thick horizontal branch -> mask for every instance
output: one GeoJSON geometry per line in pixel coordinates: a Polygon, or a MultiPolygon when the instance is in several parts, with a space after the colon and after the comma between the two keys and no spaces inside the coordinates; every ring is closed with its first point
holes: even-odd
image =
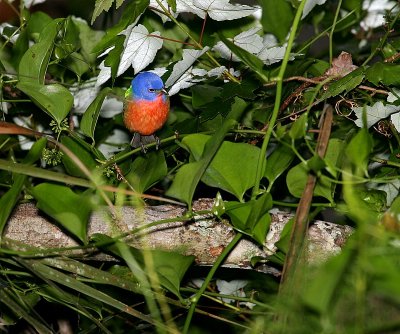
{"type": "MultiPolygon", "coordinates": [[[[226,222],[217,220],[211,215],[198,217],[190,221],[167,223],[144,229],[139,236],[135,234],[126,239],[130,245],[140,248],[148,248],[174,251],[187,255],[194,255],[198,264],[205,265],[211,265],[236,233],[226,222]]],[[[27,203],[18,206],[9,220],[4,235],[5,241],[10,240],[45,249],[78,246],[77,242],[66,233],[50,218],[42,214],[33,204],[27,203]]],[[[171,205],[162,205],[158,206],[148,206],[143,208],[125,207],[120,208],[118,223],[112,222],[105,211],[98,211],[92,214],[89,223],[89,236],[98,233],[114,236],[124,232],[128,232],[153,222],[180,217],[184,215],[185,211],[183,207],[171,205]]],[[[269,232],[263,246],[258,245],[249,240],[243,239],[231,253],[225,262],[223,266],[250,269],[250,261],[253,256],[260,256],[264,257],[273,254],[276,250],[275,243],[279,240],[282,229],[293,215],[289,213],[275,210],[272,214],[272,221],[269,232]]],[[[314,221],[309,230],[309,258],[311,262],[318,262],[338,253],[352,231],[351,227],[339,225],[322,221],[314,221]]],[[[202,199],[195,202],[193,206],[194,211],[211,210],[213,199],[202,199]]],[[[280,274],[272,268],[265,266],[261,270],[275,274],[280,274]]]]}

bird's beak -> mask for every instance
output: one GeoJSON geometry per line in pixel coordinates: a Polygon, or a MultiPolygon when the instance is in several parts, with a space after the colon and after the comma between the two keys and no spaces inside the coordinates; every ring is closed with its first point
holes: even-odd
{"type": "Polygon", "coordinates": [[[168,93],[165,88],[163,88],[159,90],[160,95],[161,94],[168,95],[168,93]]]}

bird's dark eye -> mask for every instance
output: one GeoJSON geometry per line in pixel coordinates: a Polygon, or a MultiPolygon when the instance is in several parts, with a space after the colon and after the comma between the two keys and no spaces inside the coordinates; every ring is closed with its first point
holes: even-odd
{"type": "Polygon", "coordinates": [[[155,92],[155,89],[151,88],[149,88],[148,91],[151,92],[155,92]]]}

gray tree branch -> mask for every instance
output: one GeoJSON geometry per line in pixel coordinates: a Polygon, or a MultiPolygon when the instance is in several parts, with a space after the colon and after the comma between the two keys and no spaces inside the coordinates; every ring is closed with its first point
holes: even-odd
{"type": "MultiPolygon", "coordinates": [[[[182,217],[186,211],[183,207],[166,205],[137,208],[125,206],[117,209],[119,217],[113,222],[105,210],[95,211],[90,218],[88,231],[89,236],[98,233],[114,236],[139,228],[144,228],[138,233],[132,234],[125,239],[133,246],[140,248],[159,249],[178,252],[182,254],[195,256],[197,265],[212,265],[218,256],[233,237],[236,232],[226,222],[217,220],[211,215],[198,216],[190,221],[166,223],[146,228],[144,226],[157,221],[182,217]]],[[[28,203],[19,205],[14,211],[7,224],[4,237],[6,245],[15,245],[15,241],[19,243],[42,248],[59,248],[77,246],[77,242],[66,233],[50,218],[42,214],[33,204],[28,203]]],[[[267,236],[264,245],[260,246],[249,240],[245,239],[240,242],[225,261],[224,266],[247,269],[251,269],[250,261],[252,257],[259,256],[264,257],[273,254],[276,250],[275,243],[279,240],[282,229],[294,214],[275,210],[272,213],[272,222],[267,236]]],[[[320,262],[332,255],[338,253],[348,237],[352,232],[353,228],[322,221],[314,221],[311,225],[308,234],[309,241],[308,245],[309,259],[312,263],[320,262]]],[[[202,199],[195,202],[193,206],[194,211],[211,210],[213,199],[202,199]]],[[[277,270],[266,265],[257,270],[279,275],[277,270]]]]}

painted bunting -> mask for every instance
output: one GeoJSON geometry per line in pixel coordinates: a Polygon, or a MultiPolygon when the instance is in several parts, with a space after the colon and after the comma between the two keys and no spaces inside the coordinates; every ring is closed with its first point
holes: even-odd
{"type": "Polygon", "coordinates": [[[168,94],[165,89],[163,81],[157,74],[150,72],[143,72],[136,75],[132,81],[131,85],[125,93],[124,110],[123,117],[124,123],[128,130],[134,133],[131,143],[131,147],[142,147],[143,152],[146,152],[144,145],[156,141],[158,149],[159,139],[155,134],[165,123],[168,117],[170,106],[168,94]]]}

